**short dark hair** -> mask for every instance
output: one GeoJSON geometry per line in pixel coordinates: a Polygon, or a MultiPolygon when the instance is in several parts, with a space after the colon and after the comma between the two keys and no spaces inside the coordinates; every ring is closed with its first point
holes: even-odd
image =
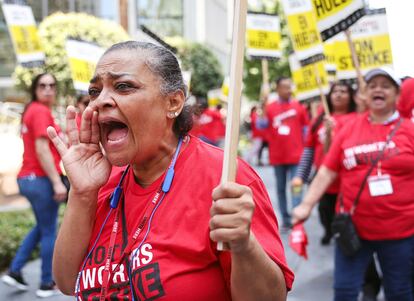
{"type": "Polygon", "coordinates": [[[290,80],[290,78],[285,76],[280,76],[282,77],[277,78],[276,82],[276,86],[280,86],[278,85],[284,80],[290,80]]]}
{"type": "Polygon", "coordinates": [[[37,101],[37,98],[36,91],[38,83],[43,76],[48,75],[52,76],[56,84],[57,82],[56,78],[53,74],[46,72],[38,74],[34,77],[31,84],[30,89],[31,100],[29,101],[37,101]]]}
{"type": "MultiPolygon", "coordinates": [[[[105,51],[104,55],[115,51],[122,50],[139,51],[145,54],[145,63],[152,73],[158,76],[161,80],[160,92],[165,95],[179,91],[182,91],[185,97],[187,97],[186,88],[178,61],[175,55],[165,47],[146,42],[130,41],[125,41],[113,45],[105,51]]],[[[179,116],[176,118],[173,126],[173,130],[176,135],[181,136],[186,135],[191,129],[193,125],[192,112],[190,105],[184,105],[183,109],[179,116]]]]}

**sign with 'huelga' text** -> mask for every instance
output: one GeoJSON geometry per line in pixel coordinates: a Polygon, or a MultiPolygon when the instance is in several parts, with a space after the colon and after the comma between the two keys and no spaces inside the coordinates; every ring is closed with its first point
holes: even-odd
{"type": "Polygon", "coordinates": [[[273,15],[252,13],[248,13],[246,20],[246,53],[249,57],[270,58],[281,58],[281,38],[279,18],[277,15],[273,15]]]}
{"type": "Polygon", "coordinates": [[[364,0],[312,0],[312,3],[316,17],[319,30],[323,41],[324,41],[344,30],[348,28],[363,16],[365,12],[364,0]]]}
{"type": "Polygon", "coordinates": [[[293,48],[297,58],[302,65],[307,65],[324,59],[323,47],[312,5],[311,0],[281,0],[286,17],[293,48]]]}
{"type": "Polygon", "coordinates": [[[39,38],[36,25],[31,7],[26,5],[4,4],[2,6],[4,16],[7,23],[18,63],[25,67],[34,67],[44,65],[45,56],[39,38]]]}

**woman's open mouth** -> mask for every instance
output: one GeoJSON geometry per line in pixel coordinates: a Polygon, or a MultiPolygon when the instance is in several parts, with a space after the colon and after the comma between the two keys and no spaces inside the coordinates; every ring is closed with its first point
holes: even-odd
{"type": "Polygon", "coordinates": [[[385,97],[381,96],[377,96],[379,95],[373,97],[373,102],[376,103],[381,103],[385,102],[385,97]]]}
{"type": "Polygon", "coordinates": [[[108,120],[100,123],[101,133],[101,140],[104,146],[106,147],[107,146],[111,147],[116,146],[120,146],[126,142],[129,130],[126,124],[123,123],[119,121],[112,120],[108,120]]]}

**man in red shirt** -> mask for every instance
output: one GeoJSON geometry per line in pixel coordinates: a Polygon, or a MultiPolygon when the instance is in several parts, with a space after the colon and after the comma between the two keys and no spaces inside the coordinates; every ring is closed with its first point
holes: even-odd
{"type": "MultiPolygon", "coordinates": [[[[276,82],[277,85],[276,90],[279,98],[267,105],[266,110],[266,116],[268,121],[267,128],[267,134],[269,146],[269,158],[270,164],[274,166],[275,174],[277,182],[277,195],[279,206],[281,212],[284,228],[291,228],[290,215],[288,211],[286,192],[286,184],[288,176],[290,181],[294,177],[304,145],[304,136],[306,128],[309,122],[307,113],[304,107],[297,101],[292,98],[292,83],[290,79],[286,77],[281,77],[276,82]]],[[[301,200],[301,194],[297,193],[292,196],[292,207],[297,206],[301,200]]]]}

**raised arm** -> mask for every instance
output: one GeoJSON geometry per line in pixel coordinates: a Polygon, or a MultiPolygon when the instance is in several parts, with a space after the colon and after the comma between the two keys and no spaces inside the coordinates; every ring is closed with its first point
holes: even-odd
{"type": "Polygon", "coordinates": [[[64,144],[53,128],[48,127],[48,134],[60,154],[71,185],[68,203],[60,230],[56,241],[53,260],[53,273],[59,289],[66,294],[74,294],[76,281],[80,266],[86,254],[92,232],[97,203],[98,190],[108,179],[111,167],[108,161],[103,155],[99,146],[99,128],[97,120],[98,114],[89,107],[83,113],[80,132],[78,132],[75,119],[76,111],[74,107],[68,107],[66,116],[68,133],[69,147],[64,144]]]}

